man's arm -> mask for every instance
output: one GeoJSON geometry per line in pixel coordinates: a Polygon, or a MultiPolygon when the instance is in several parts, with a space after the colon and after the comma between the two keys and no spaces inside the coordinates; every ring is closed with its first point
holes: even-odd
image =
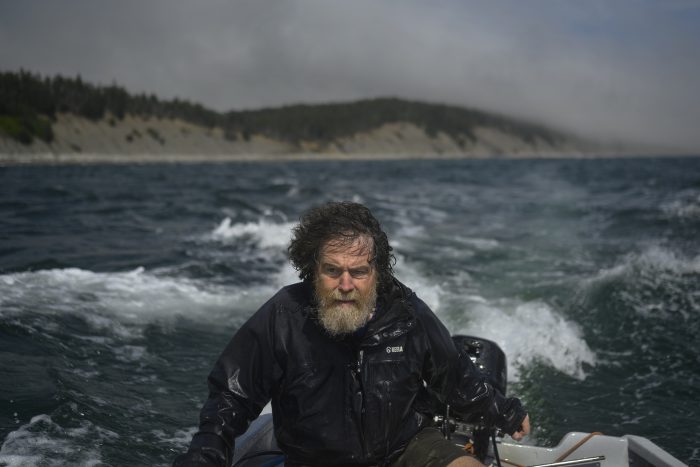
{"type": "Polygon", "coordinates": [[[245,432],[249,425],[259,414],[270,399],[276,381],[280,376],[280,370],[273,353],[274,307],[269,301],[247,322],[236,333],[220,356],[208,378],[209,396],[200,413],[199,429],[192,439],[188,452],[177,457],[174,462],[173,467],[221,467],[228,466],[233,455],[234,439],[245,432]]]}
{"type": "Polygon", "coordinates": [[[490,385],[468,356],[459,354],[448,331],[426,304],[416,297],[414,303],[418,316],[422,323],[428,339],[430,351],[425,370],[428,386],[441,401],[450,405],[451,409],[461,414],[482,413],[499,428],[519,439],[529,432],[529,419],[526,412],[517,398],[506,398],[490,385]]]}

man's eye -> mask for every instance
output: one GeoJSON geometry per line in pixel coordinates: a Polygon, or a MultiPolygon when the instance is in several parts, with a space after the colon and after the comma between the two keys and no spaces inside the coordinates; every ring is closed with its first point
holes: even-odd
{"type": "MultiPolygon", "coordinates": [[[[322,273],[327,276],[334,278],[340,277],[346,269],[332,266],[323,266],[322,273]]],[[[372,268],[361,268],[357,269],[349,269],[348,271],[351,276],[356,279],[363,279],[369,276],[372,268]]]]}

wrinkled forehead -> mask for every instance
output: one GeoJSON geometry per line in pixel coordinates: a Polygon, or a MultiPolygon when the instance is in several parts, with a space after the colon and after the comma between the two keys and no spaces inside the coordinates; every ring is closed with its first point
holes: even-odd
{"type": "Polygon", "coordinates": [[[367,257],[369,262],[373,255],[373,242],[372,238],[366,235],[358,236],[341,236],[328,240],[322,247],[320,253],[321,258],[329,256],[342,255],[362,257],[367,257]]]}

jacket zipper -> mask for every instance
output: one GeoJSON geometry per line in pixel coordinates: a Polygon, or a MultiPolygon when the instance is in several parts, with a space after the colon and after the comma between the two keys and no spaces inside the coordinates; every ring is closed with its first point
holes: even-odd
{"type": "Polygon", "coordinates": [[[364,385],[362,369],[364,357],[364,349],[359,349],[356,365],[356,372],[360,389],[360,399],[361,397],[360,406],[360,435],[363,452],[363,459],[366,459],[369,453],[364,431],[365,425],[365,408],[364,385]]]}

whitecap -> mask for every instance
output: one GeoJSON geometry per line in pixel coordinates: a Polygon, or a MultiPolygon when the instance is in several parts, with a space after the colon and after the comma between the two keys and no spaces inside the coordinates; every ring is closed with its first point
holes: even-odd
{"type": "Polygon", "coordinates": [[[152,430],[151,434],[160,442],[171,445],[176,448],[183,449],[187,447],[192,439],[193,435],[198,431],[198,427],[194,426],[184,429],[179,429],[170,435],[161,429],[152,430]]]}
{"type": "Polygon", "coordinates": [[[585,366],[593,366],[596,362],[596,356],[585,341],[577,324],[564,318],[550,306],[541,302],[520,302],[508,300],[502,300],[495,303],[481,298],[465,306],[468,311],[468,323],[460,328],[458,333],[482,337],[496,342],[507,355],[509,380],[518,381],[522,369],[536,362],[544,363],[574,378],[582,379],[586,377],[585,366]]]}
{"type": "Polygon", "coordinates": [[[8,434],[0,448],[0,464],[10,467],[21,467],[38,465],[57,466],[71,465],[89,467],[102,463],[99,447],[105,440],[112,440],[120,436],[116,433],[98,426],[86,420],[82,421],[79,427],[71,428],[65,428],[54,422],[49,415],[41,414],[32,418],[29,423],[23,425],[8,434]]]}
{"type": "MultiPolygon", "coordinates": [[[[153,274],[141,268],[126,272],[106,273],[70,268],[17,273],[0,276],[0,317],[9,318],[29,312],[42,315],[76,314],[81,316],[92,328],[119,338],[134,338],[139,336],[143,324],[156,322],[167,323],[178,317],[188,318],[228,324],[241,321],[259,306],[274,287],[239,287],[215,285],[192,279],[170,277],[153,274]]],[[[284,270],[283,277],[290,273],[284,270]]]]}
{"type": "Polygon", "coordinates": [[[621,281],[623,285],[617,293],[640,315],[646,317],[679,317],[685,320],[692,318],[700,309],[700,304],[697,300],[698,294],[698,280],[697,276],[700,272],[700,256],[685,257],[661,246],[652,246],[639,253],[628,254],[612,267],[600,271],[593,277],[584,283],[583,294],[587,294],[599,284],[614,281],[621,281]]]}
{"type": "Polygon", "coordinates": [[[453,238],[459,242],[468,246],[472,247],[477,250],[486,251],[493,250],[500,247],[501,243],[497,240],[493,239],[473,237],[465,237],[457,236],[453,238]]]}
{"type": "Polygon", "coordinates": [[[124,346],[112,348],[112,350],[118,360],[125,362],[135,362],[142,361],[146,357],[147,353],[146,347],[142,346],[132,345],[124,345],[124,346]]]}
{"type": "Polygon", "coordinates": [[[423,272],[419,270],[417,266],[406,261],[402,255],[396,253],[397,264],[395,268],[397,277],[406,285],[409,287],[435,312],[439,311],[441,303],[441,298],[444,294],[444,291],[440,285],[429,280],[423,272]]]}
{"type": "Polygon", "coordinates": [[[684,258],[669,250],[658,246],[652,246],[640,254],[628,257],[628,264],[647,270],[654,271],[669,271],[677,274],[700,273],[700,255],[692,258],[684,258]]]}
{"type": "Polygon", "coordinates": [[[452,334],[464,334],[488,339],[497,343],[507,356],[509,380],[518,381],[522,369],[536,362],[541,362],[577,379],[584,379],[586,375],[584,367],[596,365],[596,356],[585,341],[577,324],[564,318],[548,305],[541,302],[524,302],[506,299],[490,300],[480,295],[473,287],[471,276],[465,272],[452,276],[444,285],[435,283],[415,265],[405,261],[401,255],[397,255],[397,276],[416,293],[440,318],[452,334]]]}
{"type": "Polygon", "coordinates": [[[680,193],[681,198],[662,204],[661,209],[667,216],[679,218],[683,220],[691,220],[700,219],[700,194],[694,192],[689,193],[680,193]]]}
{"type": "Polygon", "coordinates": [[[284,248],[289,244],[292,234],[292,227],[296,224],[287,222],[272,222],[263,217],[255,222],[233,223],[230,217],[226,217],[221,222],[207,237],[210,239],[225,243],[246,238],[254,239],[261,248],[284,248]]]}
{"type": "Polygon", "coordinates": [[[675,276],[680,276],[686,274],[691,274],[700,273],[700,255],[691,258],[679,256],[678,254],[668,249],[655,245],[647,248],[643,251],[638,253],[632,253],[625,256],[616,264],[609,268],[602,269],[593,277],[588,281],[589,283],[623,277],[633,275],[655,275],[662,274],[663,278],[667,278],[669,274],[675,276]]]}

